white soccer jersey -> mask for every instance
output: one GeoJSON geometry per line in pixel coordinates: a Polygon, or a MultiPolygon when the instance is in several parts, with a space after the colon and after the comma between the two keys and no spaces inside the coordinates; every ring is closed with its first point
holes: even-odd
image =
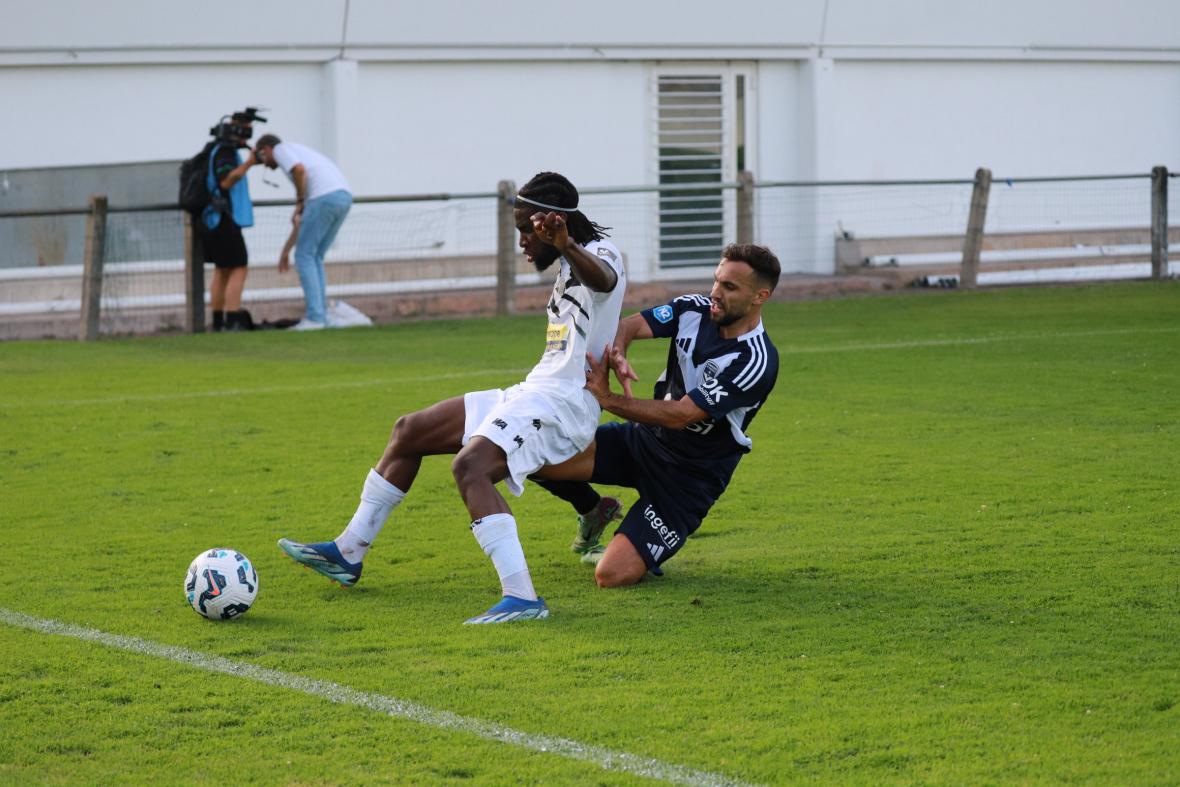
{"type": "Polygon", "coordinates": [[[626,286],[626,275],[619,250],[608,240],[590,242],[583,248],[605,262],[617,274],[617,285],[609,292],[595,292],[573,277],[568,261],[562,256],[558,275],[545,312],[549,318],[544,354],[524,382],[546,386],[551,382],[571,383],[579,389],[585,387],[586,357],[588,351],[600,356],[604,349],[614,341],[623,303],[626,286]]]}
{"type": "Polygon", "coordinates": [[[601,353],[615,338],[626,286],[626,276],[618,248],[606,241],[595,241],[583,247],[615,270],[617,283],[610,293],[592,291],[572,276],[569,263],[563,256],[546,310],[548,321],[545,349],[541,359],[522,383],[507,389],[468,393],[464,396],[465,418],[463,444],[478,435],[500,446],[508,460],[507,486],[516,495],[522,494],[525,478],[543,465],[563,462],[586,448],[594,438],[601,410],[595,397],[585,388],[587,350],[601,353]]]}

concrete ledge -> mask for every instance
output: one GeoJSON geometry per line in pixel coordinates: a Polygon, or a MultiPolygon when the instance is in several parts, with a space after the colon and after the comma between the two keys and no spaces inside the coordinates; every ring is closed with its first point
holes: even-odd
{"type": "MultiPolygon", "coordinates": [[[[495,312],[495,291],[489,287],[389,294],[366,294],[346,295],[343,299],[381,324],[409,321],[493,316],[495,312]]],[[[787,301],[840,297],[845,295],[878,293],[900,288],[898,284],[882,276],[829,276],[788,274],[783,276],[772,300],[787,301]]],[[[104,315],[99,328],[103,336],[182,333],[183,329],[183,309],[168,307],[118,310],[104,315]]],[[[0,325],[0,339],[76,339],[79,331],[79,316],[76,311],[50,314],[8,316],[0,325]]],[[[708,293],[712,282],[705,278],[688,278],[658,282],[630,283],[623,311],[627,314],[685,293],[708,293]]],[[[245,305],[256,322],[296,319],[302,314],[302,296],[258,302],[249,301],[249,289],[245,305]]],[[[553,285],[548,284],[517,287],[515,298],[515,314],[542,313],[553,285]]]]}

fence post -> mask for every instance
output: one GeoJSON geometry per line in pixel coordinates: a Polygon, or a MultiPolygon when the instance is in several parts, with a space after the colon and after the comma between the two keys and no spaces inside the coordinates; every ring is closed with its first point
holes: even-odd
{"type": "Polygon", "coordinates": [[[205,329],[205,304],[204,255],[202,242],[191,213],[183,211],[185,270],[185,330],[189,333],[203,333],[205,329]]]}
{"type": "Polygon", "coordinates": [[[496,316],[504,316],[514,313],[515,270],[516,256],[514,209],[515,183],[510,180],[502,180],[498,182],[497,227],[496,284],[496,316]]]}
{"type": "Polygon", "coordinates": [[[1168,277],[1168,182],[1169,174],[1166,166],[1155,166],[1152,171],[1152,207],[1151,230],[1152,260],[1152,280],[1162,280],[1168,277]]]}
{"type": "Polygon", "coordinates": [[[105,194],[91,195],[89,203],[90,209],[86,222],[81,300],[81,312],[79,340],[90,341],[98,338],[101,303],[103,272],[105,257],[105,242],[108,199],[105,194]]]}
{"type": "Polygon", "coordinates": [[[976,172],[960,270],[960,285],[965,288],[974,288],[977,283],[977,276],[984,231],[992,174],[988,168],[979,168],[976,172]]]}
{"type": "Polygon", "coordinates": [[[741,243],[754,243],[754,174],[743,169],[738,174],[739,187],[736,194],[736,242],[741,243]]]}

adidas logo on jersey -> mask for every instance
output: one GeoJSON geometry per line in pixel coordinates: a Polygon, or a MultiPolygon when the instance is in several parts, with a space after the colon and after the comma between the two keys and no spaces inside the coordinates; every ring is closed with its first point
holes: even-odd
{"type": "Polygon", "coordinates": [[[665,550],[665,547],[660,545],[656,545],[649,542],[647,546],[649,552],[652,556],[654,560],[658,561],[665,550]]]}

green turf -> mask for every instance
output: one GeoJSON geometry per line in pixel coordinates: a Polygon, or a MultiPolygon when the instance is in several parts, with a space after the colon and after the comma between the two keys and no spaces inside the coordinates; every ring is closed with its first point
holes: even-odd
{"type": "MultiPolygon", "coordinates": [[[[76,343],[0,344],[0,519],[7,558],[4,609],[185,648],[400,699],[533,733],[566,738],[750,782],[1175,784],[1180,768],[1180,291],[1174,282],[1068,288],[936,293],[770,305],[765,320],[782,356],[778,389],[751,428],[755,448],[698,534],[658,579],[621,591],[600,591],[569,549],[573,514],[536,487],[512,501],[536,583],[554,611],[547,622],[476,628],[459,625],[499,597],[494,571],[473,540],[445,458],[428,458],[409,498],[379,537],[358,587],[346,591],[292,565],[273,544],[278,537],[329,538],[342,528],[397,415],[463,391],[512,384],[532,365],[543,343],[539,316],[299,334],[270,332],[76,343]],[[237,548],[255,560],[262,583],[257,605],[239,622],[210,624],[188,609],[180,588],[190,559],[213,545],[237,548]]],[[[517,783],[639,783],[637,777],[141,655],[0,624],[0,783],[517,783]]],[[[663,360],[663,342],[635,344],[632,355],[647,385],[663,360]]]]}

